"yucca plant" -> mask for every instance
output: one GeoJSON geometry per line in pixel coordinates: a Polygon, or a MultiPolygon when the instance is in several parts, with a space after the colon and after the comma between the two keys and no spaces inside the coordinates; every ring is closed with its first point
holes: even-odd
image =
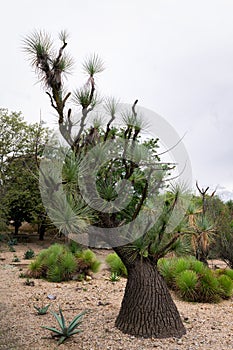
{"type": "Polygon", "coordinates": [[[43,326],[41,327],[54,332],[53,337],[57,337],[59,338],[58,345],[62,344],[65,340],[75,334],[82,332],[82,330],[80,329],[76,329],[81,325],[83,315],[87,312],[82,312],[76,316],[74,318],[67,327],[65,321],[62,311],[60,307],[59,308],[59,312],[58,314],[54,312],[51,311],[51,313],[56,319],[59,325],[60,329],[57,329],[53,327],[43,326]]]}
{"type": "Polygon", "coordinates": [[[39,307],[35,305],[34,304],[34,308],[37,310],[37,314],[40,315],[45,315],[47,313],[48,309],[50,306],[50,304],[48,304],[45,306],[39,307]]]}

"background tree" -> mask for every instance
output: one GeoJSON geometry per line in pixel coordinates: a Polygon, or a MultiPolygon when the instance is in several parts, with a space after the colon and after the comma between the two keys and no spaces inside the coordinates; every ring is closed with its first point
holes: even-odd
{"type": "Polygon", "coordinates": [[[208,259],[210,247],[211,242],[213,242],[216,229],[215,224],[216,220],[215,220],[208,214],[207,209],[207,199],[214,196],[215,190],[209,197],[208,193],[209,187],[201,189],[196,181],[196,186],[199,192],[200,196],[198,197],[193,196],[192,202],[190,204],[188,212],[190,229],[192,230],[192,244],[194,252],[196,259],[202,262],[208,266],[208,259]]]}
{"type": "MultiPolygon", "coordinates": [[[[140,136],[143,126],[143,120],[137,115],[136,100],[131,109],[123,112],[121,128],[115,124],[118,105],[116,99],[105,99],[104,108],[108,115],[108,121],[104,123],[98,119],[90,120],[91,113],[98,103],[98,96],[96,92],[95,76],[104,70],[103,63],[97,55],[92,55],[85,62],[83,67],[87,75],[87,83],[72,93],[65,91],[63,77],[71,67],[72,61],[64,52],[67,45],[67,35],[64,31],[60,33],[61,46],[56,55],[50,36],[43,32],[36,32],[25,38],[24,47],[31,59],[32,64],[46,88],[52,107],[57,111],[59,130],[72,152],[65,151],[62,182],[59,176],[56,177],[56,166],[47,171],[43,168],[41,185],[47,198],[48,209],[63,232],[70,234],[80,232],[80,226],[84,221],[90,224],[88,233],[110,244],[123,261],[128,271],[128,279],[120,311],[116,321],[116,326],[125,333],[147,337],[181,337],[185,332],[180,316],[163,279],[157,271],[157,260],[174,248],[176,243],[184,233],[180,227],[171,226],[171,219],[176,217],[178,207],[182,207],[181,194],[179,187],[164,194],[165,178],[172,169],[171,165],[161,163],[157,154],[158,140],[141,141],[140,136]],[[87,194],[80,191],[80,182],[84,181],[87,190],[93,182],[94,175],[97,191],[89,191],[89,204],[81,198],[87,194]],[[116,204],[119,193],[122,199],[130,197],[130,201],[122,208],[116,204]],[[70,108],[71,97],[75,106],[81,108],[81,116],[77,118],[77,111],[70,108]],[[61,184],[66,194],[66,200],[62,199],[61,184]],[[113,154],[109,160],[107,156],[111,150],[113,154]],[[116,234],[125,227],[122,235],[116,234]],[[155,217],[157,218],[155,225],[151,225],[155,217]],[[87,156],[84,163],[81,161],[87,156]]],[[[46,154],[45,163],[52,164],[53,157],[52,150],[46,154]]]]}
{"type": "Polygon", "coordinates": [[[229,267],[233,269],[233,229],[232,202],[231,200],[225,203],[218,197],[214,196],[215,197],[207,197],[207,203],[206,201],[207,210],[207,214],[210,218],[215,224],[215,231],[216,231],[214,243],[210,247],[210,251],[211,255],[215,258],[224,260],[229,267]]]}
{"type": "Polygon", "coordinates": [[[13,220],[16,235],[23,221],[33,222],[44,210],[41,199],[38,183],[38,172],[37,161],[35,155],[37,153],[39,158],[47,139],[49,131],[42,124],[27,124],[24,120],[20,113],[10,113],[5,109],[0,109],[0,127],[1,131],[0,142],[0,180],[1,202],[2,211],[5,215],[2,215],[2,222],[6,224],[13,220]]]}

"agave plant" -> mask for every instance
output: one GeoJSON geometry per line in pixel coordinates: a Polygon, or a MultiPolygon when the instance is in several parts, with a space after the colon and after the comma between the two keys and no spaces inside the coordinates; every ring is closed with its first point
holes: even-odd
{"type": "Polygon", "coordinates": [[[66,339],[73,335],[81,332],[82,330],[81,329],[77,329],[81,323],[82,321],[82,317],[85,313],[85,311],[75,316],[68,326],[66,326],[64,317],[61,309],[59,306],[59,314],[56,313],[51,311],[51,313],[56,319],[60,327],[60,330],[53,327],[42,326],[42,328],[44,328],[53,332],[54,333],[53,337],[57,337],[60,338],[58,343],[59,345],[63,343],[66,339]]]}
{"type": "Polygon", "coordinates": [[[50,304],[48,304],[45,306],[39,307],[35,305],[34,304],[34,308],[37,310],[37,314],[40,315],[45,315],[47,313],[48,309],[50,306],[50,304]]]}
{"type": "Polygon", "coordinates": [[[120,278],[117,273],[118,272],[112,272],[109,278],[110,281],[112,282],[116,282],[120,280],[120,278]]]}

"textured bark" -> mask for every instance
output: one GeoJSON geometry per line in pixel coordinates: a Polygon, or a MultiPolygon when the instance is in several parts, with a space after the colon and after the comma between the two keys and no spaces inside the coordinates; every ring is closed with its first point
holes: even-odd
{"type": "Polygon", "coordinates": [[[14,234],[17,235],[18,235],[20,226],[21,226],[21,222],[15,221],[14,226],[15,230],[14,228],[14,234]]]}
{"type": "Polygon", "coordinates": [[[152,265],[150,261],[143,259],[144,260],[137,259],[131,267],[128,266],[128,278],[124,296],[119,314],[116,320],[116,327],[125,333],[137,336],[161,338],[175,337],[179,338],[186,333],[186,332],[175,304],[172,299],[165,282],[159,273],[156,266],[152,265]]]}

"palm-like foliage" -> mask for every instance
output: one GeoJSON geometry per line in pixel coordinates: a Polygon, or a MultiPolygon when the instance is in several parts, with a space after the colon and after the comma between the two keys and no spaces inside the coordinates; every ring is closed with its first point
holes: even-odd
{"type": "Polygon", "coordinates": [[[209,249],[210,243],[213,242],[216,230],[214,225],[210,221],[206,214],[200,206],[195,205],[195,203],[191,201],[188,211],[188,221],[190,229],[192,236],[192,246],[196,257],[202,261],[207,265],[207,260],[209,249]]]}
{"type": "Polygon", "coordinates": [[[49,34],[45,32],[39,31],[34,31],[31,35],[27,36],[24,40],[24,44],[23,48],[28,54],[31,60],[32,65],[36,70],[41,80],[47,88],[53,87],[55,83],[61,85],[61,73],[70,73],[71,69],[73,66],[73,62],[72,58],[67,55],[61,53],[66,45],[67,32],[63,31],[58,35],[63,44],[63,46],[58,53],[57,56],[53,47],[53,42],[49,34]]]}
{"type": "Polygon", "coordinates": [[[31,35],[27,36],[24,40],[24,50],[28,53],[32,64],[36,69],[41,63],[43,68],[43,63],[46,64],[47,59],[50,63],[50,57],[52,54],[52,48],[53,44],[50,35],[45,32],[39,31],[34,31],[31,35]]]}
{"type": "Polygon", "coordinates": [[[85,72],[86,73],[91,77],[93,77],[95,74],[100,73],[105,69],[104,66],[104,64],[101,58],[96,54],[92,54],[87,58],[83,64],[83,68],[85,72]]]}

